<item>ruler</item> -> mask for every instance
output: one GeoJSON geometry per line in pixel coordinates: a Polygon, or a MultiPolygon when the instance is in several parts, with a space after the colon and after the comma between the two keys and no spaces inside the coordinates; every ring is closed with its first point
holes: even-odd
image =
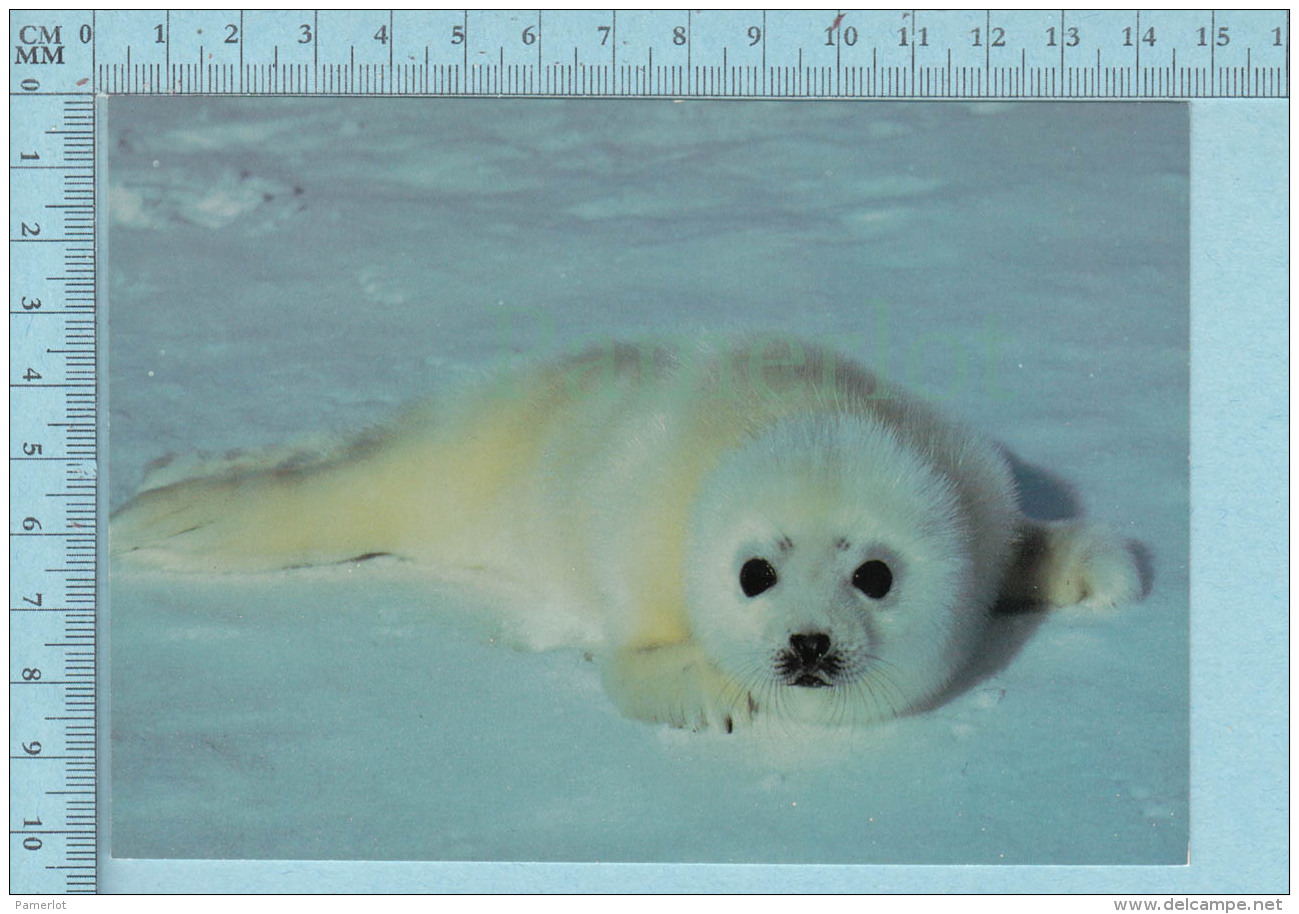
{"type": "Polygon", "coordinates": [[[11,14],[14,54],[11,72],[35,80],[54,67],[78,72],[77,86],[87,92],[147,94],[222,93],[284,94],[752,97],[789,98],[1145,98],[1288,97],[1288,11],[842,10],[577,11],[259,10],[124,10],[74,13],[11,14]]]}
{"type": "Polygon", "coordinates": [[[78,40],[79,19],[19,16],[10,21],[14,49],[41,48],[39,55],[15,54],[23,63],[11,63],[9,262],[10,266],[10,517],[9,661],[10,753],[10,889],[15,892],[88,892],[96,888],[97,691],[96,660],[97,403],[94,101],[69,62],[60,65],[58,47],[78,40]]]}
{"type": "Polygon", "coordinates": [[[10,890],[21,893],[94,891],[97,885],[98,602],[99,446],[95,96],[179,94],[891,99],[1127,99],[1288,98],[1288,11],[734,11],[87,10],[10,12],[10,890]]]}

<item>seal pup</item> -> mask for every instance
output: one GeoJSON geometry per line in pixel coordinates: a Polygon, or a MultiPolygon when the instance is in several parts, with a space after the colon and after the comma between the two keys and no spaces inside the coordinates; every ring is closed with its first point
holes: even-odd
{"type": "Polygon", "coordinates": [[[1020,514],[1009,462],[993,444],[851,361],[807,342],[768,339],[681,348],[618,342],[499,377],[465,393],[415,406],[390,425],[341,446],[307,454],[283,451],[240,458],[174,482],[151,480],[110,519],[110,552],[119,560],[174,571],[257,572],[393,556],[445,577],[475,576],[510,593],[501,617],[529,647],[586,644],[600,654],[606,691],[625,715],[680,727],[732,729],[761,715],[792,722],[855,723],[885,719],[923,706],[966,666],[995,602],[1113,605],[1140,595],[1134,557],[1113,533],[1079,521],[1044,525],[1020,514]]]}

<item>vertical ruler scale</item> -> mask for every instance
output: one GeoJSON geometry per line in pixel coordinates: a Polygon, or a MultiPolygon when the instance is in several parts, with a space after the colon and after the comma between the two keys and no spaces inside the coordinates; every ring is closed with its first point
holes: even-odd
{"type": "Polygon", "coordinates": [[[10,454],[10,659],[10,890],[17,892],[94,892],[96,885],[96,684],[96,511],[97,505],[95,231],[95,114],[90,82],[94,35],[91,14],[45,13],[14,14],[10,21],[10,454]]]}

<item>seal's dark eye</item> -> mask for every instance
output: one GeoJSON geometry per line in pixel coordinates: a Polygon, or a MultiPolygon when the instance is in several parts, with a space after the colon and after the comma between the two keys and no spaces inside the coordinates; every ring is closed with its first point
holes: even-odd
{"type": "Polygon", "coordinates": [[[852,580],[853,585],[867,596],[873,599],[882,599],[891,589],[893,577],[891,570],[885,562],[878,560],[871,560],[864,563],[855,570],[852,580]]]}
{"type": "Polygon", "coordinates": [[[761,558],[752,558],[745,562],[740,570],[739,578],[741,587],[746,596],[752,598],[773,587],[777,582],[777,574],[770,562],[761,558]]]}

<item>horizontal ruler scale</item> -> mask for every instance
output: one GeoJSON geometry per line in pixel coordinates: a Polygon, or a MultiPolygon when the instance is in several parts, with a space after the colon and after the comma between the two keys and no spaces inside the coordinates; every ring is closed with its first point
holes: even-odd
{"type": "Polygon", "coordinates": [[[860,98],[1145,98],[1288,97],[1288,11],[830,10],[706,11],[124,10],[99,13],[36,13],[18,29],[12,66],[27,75],[29,91],[176,94],[198,93],[518,96],[860,98]],[[40,74],[61,65],[71,79],[44,80],[40,74]]]}

